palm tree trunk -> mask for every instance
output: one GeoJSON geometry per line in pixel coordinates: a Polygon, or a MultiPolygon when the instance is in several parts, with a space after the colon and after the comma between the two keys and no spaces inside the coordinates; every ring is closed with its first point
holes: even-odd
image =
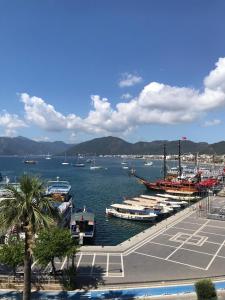
{"type": "Polygon", "coordinates": [[[30,235],[28,231],[29,230],[25,230],[25,245],[24,264],[24,281],[23,296],[23,300],[30,300],[31,298],[31,260],[30,243],[30,235]]]}

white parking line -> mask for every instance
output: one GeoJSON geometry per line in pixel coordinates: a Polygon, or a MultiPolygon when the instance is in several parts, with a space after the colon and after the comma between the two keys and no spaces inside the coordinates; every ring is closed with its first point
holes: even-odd
{"type": "Polygon", "coordinates": [[[196,231],[193,229],[189,229],[181,227],[174,226],[171,228],[180,229],[178,230],[192,231],[196,231]]]}
{"type": "Polygon", "coordinates": [[[83,254],[81,253],[78,261],[77,264],[76,268],[78,269],[82,258],[83,254]]]}
{"type": "Polygon", "coordinates": [[[177,248],[177,246],[173,246],[161,243],[150,241],[149,244],[154,244],[163,246],[173,248],[177,248]]]}
{"type": "Polygon", "coordinates": [[[91,274],[93,274],[93,270],[95,262],[96,254],[97,253],[94,253],[92,263],[91,270],[91,274]]]}
{"type": "Polygon", "coordinates": [[[66,257],[65,257],[60,269],[63,270],[64,267],[66,262],[68,259],[67,255],[66,257]]]}
{"type": "Polygon", "coordinates": [[[215,233],[203,231],[200,232],[204,233],[214,235],[225,237],[225,235],[215,233]]]}
{"type": "Polygon", "coordinates": [[[145,256],[155,258],[160,260],[172,262],[174,263],[183,265],[198,269],[202,270],[206,270],[204,268],[198,267],[193,265],[187,264],[180,262],[168,259],[167,260],[163,258],[147,254],[135,251],[134,253],[145,256]]]}
{"type": "Polygon", "coordinates": [[[109,269],[109,253],[107,253],[107,260],[106,273],[107,278],[109,273],[109,271],[108,273],[109,269]]]}
{"type": "MultiPolygon", "coordinates": [[[[45,268],[43,272],[45,273],[49,267],[51,263],[50,261],[45,268]]],[[[50,271],[51,271],[51,270],[50,269],[50,271]]]]}
{"type": "Polygon", "coordinates": [[[203,229],[209,221],[208,219],[202,226],[191,235],[190,236],[189,238],[188,238],[182,243],[181,244],[178,248],[177,246],[177,250],[176,248],[170,255],[169,254],[165,260],[171,259],[170,258],[171,256],[176,253],[179,249],[183,247],[183,245],[189,241],[192,237],[203,229]]]}
{"type": "Polygon", "coordinates": [[[218,249],[211,260],[206,268],[207,271],[211,265],[217,256],[217,255],[223,246],[225,241],[225,239],[218,249]]]}
{"type": "MultiPolygon", "coordinates": [[[[126,251],[125,251],[123,255],[126,256],[130,254],[143,246],[154,238],[160,235],[168,230],[168,229],[173,228],[174,225],[180,222],[186,218],[187,218],[187,215],[184,215],[184,216],[173,222],[167,226],[163,227],[163,228],[156,232],[152,235],[141,242],[140,242],[132,247],[126,251]]],[[[189,214],[191,215],[194,213],[192,212],[189,214]]]]}
{"type": "Polygon", "coordinates": [[[32,270],[36,264],[37,264],[38,260],[35,260],[31,267],[32,270]]]}
{"type": "Polygon", "coordinates": [[[124,269],[123,256],[121,252],[121,265],[122,277],[124,277],[124,269]]]}

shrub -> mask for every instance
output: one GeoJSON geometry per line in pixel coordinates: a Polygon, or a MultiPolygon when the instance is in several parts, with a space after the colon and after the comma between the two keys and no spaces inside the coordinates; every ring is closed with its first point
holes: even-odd
{"type": "Polygon", "coordinates": [[[202,279],[204,280],[199,280],[199,281],[195,283],[195,288],[198,300],[218,300],[217,295],[215,287],[211,279],[202,279]]]}

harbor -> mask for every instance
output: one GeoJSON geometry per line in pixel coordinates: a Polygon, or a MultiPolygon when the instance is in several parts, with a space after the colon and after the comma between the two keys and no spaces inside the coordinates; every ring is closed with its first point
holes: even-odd
{"type": "MultiPolygon", "coordinates": [[[[59,210],[64,222],[58,225],[62,227],[69,227],[72,237],[77,239],[81,246],[75,258],[76,272],[76,283],[78,287],[88,286],[93,280],[99,286],[105,285],[110,286],[155,283],[186,281],[207,277],[216,278],[224,275],[225,259],[225,230],[223,226],[225,199],[221,191],[221,196],[215,194],[223,187],[223,181],[210,180],[206,179],[192,184],[192,190],[188,187],[186,179],[182,179],[182,185],[176,181],[158,180],[156,176],[151,179],[154,189],[158,181],[160,189],[150,191],[146,190],[146,184],[139,185],[137,181],[138,176],[132,176],[121,167],[121,161],[102,158],[101,165],[105,167],[91,172],[89,166],[76,169],[70,161],[66,166],[58,158],[49,160],[40,160],[37,165],[30,164],[29,170],[37,173],[37,166],[42,166],[54,162],[59,174],[62,169],[68,173],[63,179],[57,176],[55,180],[48,180],[46,186],[45,193],[59,210]],[[125,195],[117,204],[113,200],[103,203],[94,203],[99,207],[103,208],[101,212],[106,221],[111,226],[108,239],[114,232],[113,224],[118,222],[122,228],[128,224],[140,230],[132,235],[124,235],[122,241],[117,244],[114,239],[110,245],[96,242],[95,238],[98,234],[97,226],[99,219],[89,202],[82,206],[77,195],[77,186],[73,186],[73,181],[64,180],[76,175],[88,174],[89,179],[95,179],[95,185],[100,183],[98,179],[107,178],[112,179],[112,173],[113,168],[130,184],[137,190],[129,195],[127,190],[125,195]],[[194,189],[202,187],[202,194],[194,189]],[[211,190],[208,189],[211,183],[211,190]]],[[[32,262],[32,275],[35,281],[41,281],[44,276],[49,276],[53,270],[50,263],[44,267],[39,264],[37,259],[32,262]]],[[[155,168],[160,174],[160,169],[165,169],[161,162],[155,160],[147,171],[143,162],[138,160],[131,162],[139,173],[154,174],[155,168]]],[[[55,266],[58,272],[62,272],[73,265],[72,257],[55,258],[55,266]]],[[[96,196],[101,197],[100,191],[96,196]]],[[[48,165],[47,172],[51,171],[48,165]]]]}

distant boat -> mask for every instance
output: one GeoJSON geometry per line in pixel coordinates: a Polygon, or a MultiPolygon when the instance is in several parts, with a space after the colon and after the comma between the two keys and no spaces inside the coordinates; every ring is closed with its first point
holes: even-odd
{"type": "Polygon", "coordinates": [[[73,163],[72,166],[77,167],[85,167],[85,164],[81,161],[83,160],[80,160],[84,158],[82,156],[78,156],[76,163],[73,163]]]}
{"type": "Polygon", "coordinates": [[[151,161],[147,161],[143,164],[146,166],[152,166],[153,164],[153,162],[151,161]]]}
{"type": "Polygon", "coordinates": [[[60,163],[63,165],[69,165],[69,162],[67,161],[66,152],[65,155],[64,162],[60,163]]]}
{"type": "Polygon", "coordinates": [[[75,166],[73,167],[85,167],[85,164],[83,163],[76,163],[71,165],[75,166]]]}
{"type": "Polygon", "coordinates": [[[95,158],[92,162],[92,165],[90,166],[90,170],[102,169],[102,166],[98,165],[96,165],[95,160],[95,158]]]}
{"type": "Polygon", "coordinates": [[[47,160],[51,160],[52,158],[49,153],[48,153],[45,158],[47,160]]]}
{"type": "Polygon", "coordinates": [[[129,163],[123,159],[124,160],[120,163],[123,165],[127,165],[129,163]]]}
{"type": "Polygon", "coordinates": [[[24,160],[24,163],[27,164],[37,164],[37,161],[35,160],[24,160]]]}

